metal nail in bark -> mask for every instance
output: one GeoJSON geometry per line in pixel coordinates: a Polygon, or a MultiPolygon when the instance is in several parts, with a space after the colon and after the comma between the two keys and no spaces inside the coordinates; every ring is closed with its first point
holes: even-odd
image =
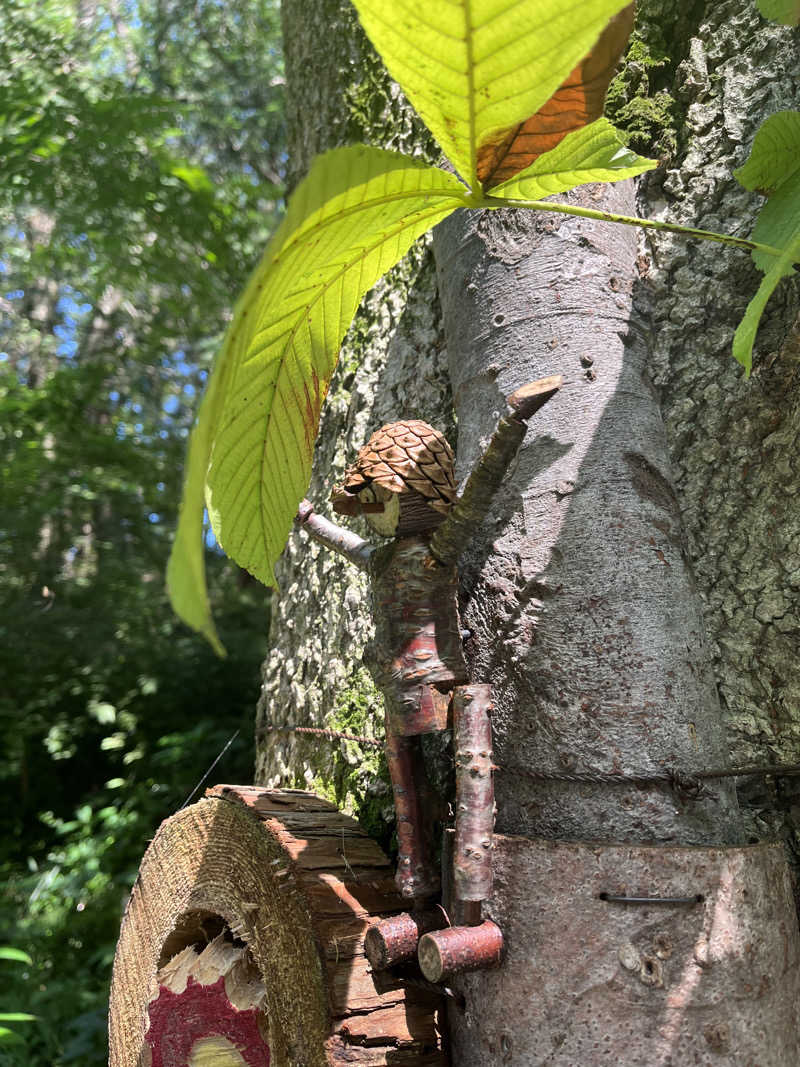
{"type": "Polygon", "coordinates": [[[493,497],[525,436],[527,420],[553,396],[562,382],[558,375],[526,385],[508,397],[508,410],[458,498],[454,477],[452,449],[442,435],[423,421],[409,420],[386,425],[373,434],[330,497],[336,513],[364,516],[371,527],[389,541],[377,546],[315,513],[307,499],[301,502],[296,520],[315,540],[343,555],[370,576],[376,638],[364,658],[386,700],[386,751],[393,786],[399,848],[396,881],[401,895],[414,905],[415,917],[401,929],[394,919],[371,928],[365,947],[374,966],[386,967],[412,957],[419,950],[419,961],[436,960],[430,975],[436,981],[453,972],[498,961],[502,940],[496,927],[481,921],[480,902],[491,896],[491,856],[494,802],[491,769],[491,690],[487,684],[469,685],[457,605],[458,581],[457,560],[488,511],[493,497]],[[449,946],[437,946],[441,932],[430,909],[441,888],[433,853],[431,813],[434,807],[423,763],[420,735],[446,729],[452,705],[456,766],[454,886],[465,937],[460,940],[457,965],[451,965],[449,946]]]}

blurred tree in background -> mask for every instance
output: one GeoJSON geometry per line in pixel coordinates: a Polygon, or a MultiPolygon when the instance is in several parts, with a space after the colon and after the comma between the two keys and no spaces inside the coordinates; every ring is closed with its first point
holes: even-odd
{"type": "Polygon", "coordinates": [[[180,805],[236,728],[243,730],[218,768],[222,780],[248,780],[252,773],[250,727],[267,624],[267,597],[209,546],[215,613],[229,657],[221,662],[171,615],[164,588],[165,562],[175,525],[186,437],[194,407],[231,306],[279,213],[285,153],[277,0],[6,0],[0,9],[0,461],[0,719],[4,740],[0,784],[5,802],[0,813],[0,942],[28,952],[32,965],[0,959],[0,1011],[33,1011],[39,1020],[12,1025],[18,1037],[0,1036],[0,1064],[105,1064],[105,1009],[110,966],[122,906],[144,849],[158,823],[180,805]]]}

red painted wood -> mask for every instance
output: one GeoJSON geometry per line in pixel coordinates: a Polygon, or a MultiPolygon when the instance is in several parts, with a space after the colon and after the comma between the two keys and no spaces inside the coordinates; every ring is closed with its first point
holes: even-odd
{"type": "Polygon", "coordinates": [[[159,989],[159,995],[149,1006],[150,1026],[145,1040],[152,1052],[152,1067],[186,1067],[194,1044],[204,1037],[223,1036],[234,1044],[248,1067],[269,1067],[270,1051],[259,1030],[256,1009],[252,1008],[239,1011],[232,1005],[225,992],[224,977],[210,985],[202,985],[190,977],[185,991],[176,994],[162,985],[159,989]]]}

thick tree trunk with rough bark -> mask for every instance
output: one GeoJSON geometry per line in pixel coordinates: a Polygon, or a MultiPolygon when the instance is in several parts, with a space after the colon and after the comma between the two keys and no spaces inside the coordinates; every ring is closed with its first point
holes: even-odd
{"type": "MultiPolygon", "coordinates": [[[[462,603],[472,681],[495,687],[498,828],[509,834],[584,843],[615,842],[640,892],[649,889],[643,869],[680,890],[693,882],[673,875],[688,854],[671,845],[723,846],[781,836],[798,853],[796,794],[790,779],[713,782],[699,799],[666,788],[534,780],[528,772],[608,771],[635,774],[724,768],[731,747],[735,764],[797,760],[799,678],[796,653],[800,588],[797,433],[800,418],[796,287],[787,282],[770,308],[749,383],[729,355],[733,329],[759,279],[746,255],[571,219],[516,217],[507,212],[448,220],[434,239],[438,280],[429,255],[420,249],[367,298],[347,342],[325,412],[310,496],[318,508],[367,434],[391,418],[420,417],[447,431],[455,408],[459,473],[463,482],[513,388],[545,374],[564,374],[563,392],[535,420],[510,478],[462,565],[462,603]],[[644,864],[637,846],[665,845],[663,866],[644,864]]],[[[748,235],[757,205],[730,177],[767,113],[798,104],[791,31],[768,26],[746,0],[717,5],[645,4],[627,101],[647,105],[670,157],[645,183],[571,193],[577,202],[748,235]]],[[[370,817],[391,811],[388,789],[375,781],[376,765],[354,746],[313,742],[274,729],[307,724],[381,734],[382,703],[360,662],[371,627],[362,577],[333,556],[294,534],[282,564],[258,721],[257,780],[272,784],[325,784],[370,817]]],[[[314,152],[354,138],[413,150],[420,136],[396,90],[386,84],[347,11],[336,2],[286,1],[284,13],[296,173],[302,173],[314,152]]],[[[509,988],[480,973],[466,980],[467,1011],[451,1018],[461,1063],[514,1062],[511,1039],[481,1028],[480,1005],[502,1005],[509,988]]],[[[533,884],[514,888],[506,879],[534,869],[517,835],[498,850],[500,918],[537,943],[522,915],[533,884]]],[[[613,975],[597,970],[599,982],[639,983],[656,929],[648,912],[626,921],[613,975]]],[[[715,1063],[743,1062],[712,1018],[700,1053],[715,1063]]],[[[556,1000],[563,1015],[542,1022],[542,1038],[573,1022],[567,981],[556,1000]]],[[[774,854],[736,851],[756,888],[774,854]]],[[[681,996],[674,960],[650,998],[681,996]]],[[[571,1063],[570,1040],[583,1048],[579,1062],[594,1063],[576,1029],[558,1057],[518,1061],[571,1063]]],[[[797,952],[796,929],[782,929],[788,955],[797,952]]],[[[789,1067],[794,1054],[779,1048],[768,1062],[789,1067]]],[[[715,854],[721,872],[740,861],[715,854]]],[[[771,913],[765,907],[742,921],[758,923],[771,913]]],[[[691,949],[692,922],[677,931],[691,949]]],[[[653,1054],[675,1046],[668,1033],[653,1054]]],[[[559,911],[552,928],[570,921],[559,911]]]]}
{"type": "MultiPolygon", "coordinates": [[[[740,832],[731,786],[717,787],[701,800],[679,804],[670,788],[549,783],[526,778],[526,771],[609,771],[644,775],[671,767],[684,773],[727,764],[724,732],[696,592],[682,544],[680,517],[657,399],[647,375],[647,330],[635,312],[637,233],[584,219],[543,220],[529,214],[459,215],[438,228],[435,244],[454,396],[459,420],[459,464],[468,472],[480,441],[490,432],[503,397],[523,381],[558,372],[566,378],[558,396],[537,415],[530,441],[480,538],[463,560],[473,678],[491,680],[495,689],[494,731],[497,762],[498,827],[504,831],[562,838],[699,843],[736,841],[740,832]]],[[[634,189],[627,183],[576,190],[570,200],[631,215],[634,189]]]]}
{"type": "MultiPolygon", "coordinates": [[[[659,393],[680,506],[711,645],[714,670],[734,764],[797,762],[800,739],[800,512],[800,459],[796,445],[800,431],[800,376],[798,372],[800,296],[796,282],[784,282],[768,306],[757,341],[753,375],[748,382],[729,355],[731,335],[761,277],[746,255],[674,237],[658,237],[648,242],[641,290],[651,338],[649,373],[659,393]]],[[[680,22],[682,5],[646,4],[643,14],[649,38],[670,40],[669,90],[685,122],[675,156],[641,186],[639,211],[654,217],[745,236],[750,233],[762,198],[744,191],[729,175],[745,161],[757,128],[770,113],[800,106],[800,85],[797,79],[797,33],[764,21],[752,3],[735,1],[698,6],[690,23],[680,22]],[[670,16],[681,32],[670,36],[670,16]]],[[[797,779],[765,780],[739,779],[739,798],[749,840],[783,836],[797,861],[800,851],[797,779]]]]}

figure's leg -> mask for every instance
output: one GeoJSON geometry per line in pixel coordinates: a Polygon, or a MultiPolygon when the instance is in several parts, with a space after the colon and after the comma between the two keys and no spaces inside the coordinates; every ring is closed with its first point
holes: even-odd
{"type": "Polygon", "coordinates": [[[400,895],[418,906],[431,897],[437,895],[440,889],[440,877],[433,860],[432,838],[434,803],[423,760],[419,736],[399,736],[389,731],[386,742],[387,758],[394,796],[399,851],[396,881],[400,895]]]}
{"type": "Polygon", "coordinates": [[[492,849],[494,818],[493,762],[491,720],[491,686],[484,684],[459,687],[454,691],[453,718],[456,776],[456,804],[453,876],[456,926],[424,935],[419,942],[418,957],[422,971],[429,980],[438,981],[456,972],[488,966],[499,962],[502,946],[502,933],[495,923],[481,918],[481,902],[489,898],[492,892],[492,849]]]}
{"type": "Polygon", "coordinates": [[[397,872],[395,879],[400,894],[414,910],[380,921],[368,931],[365,941],[365,951],[374,969],[380,970],[415,958],[420,935],[444,926],[445,918],[440,908],[430,909],[430,900],[440,892],[439,870],[433,861],[433,824],[436,805],[424,766],[420,735],[404,736],[393,733],[390,719],[387,723],[386,753],[393,789],[399,851],[397,872]]]}

